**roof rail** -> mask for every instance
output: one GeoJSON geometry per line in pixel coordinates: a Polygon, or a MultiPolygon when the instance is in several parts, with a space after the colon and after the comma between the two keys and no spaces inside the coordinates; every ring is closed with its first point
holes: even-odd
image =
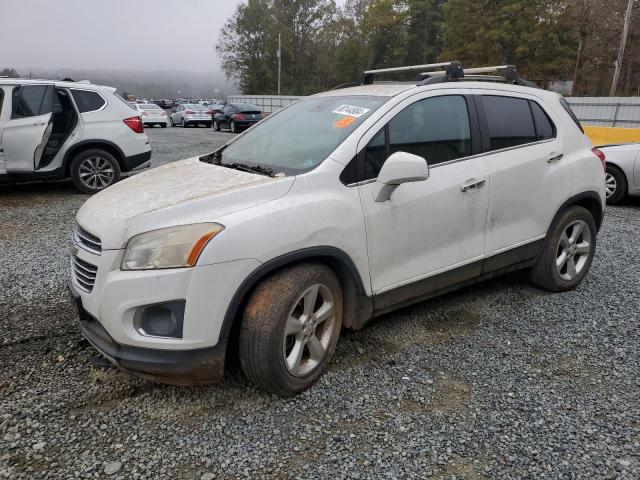
{"type": "Polygon", "coordinates": [[[370,70],[362,72],[362,85],[372,84],[374,80],[374,76],[380,74],[385,73],[406,72],[410,71],[427,70],[444,69],[438,71],[443,71],[453,78],[457,78],[463,76],[463,72],[461,63],[456,61],[450,61],[452,62],[447,62],[399,67],[370,70]]]}
{"type": "Polygon", "coordinates": [[[421,71],[417,76],[418,85],[425,85],[466,80],[508,83],[536,88],[540,88],[535,83],[519,78],[517,72],[517,68],[513,65],[503,65],[471,68],[465,69],[459,61],[446,62],[422,65],[418,65],[363,71],[361,84],[365,85],[373,83],[375,75],[386,73],[404,72],[413,71],[421,71]]]}

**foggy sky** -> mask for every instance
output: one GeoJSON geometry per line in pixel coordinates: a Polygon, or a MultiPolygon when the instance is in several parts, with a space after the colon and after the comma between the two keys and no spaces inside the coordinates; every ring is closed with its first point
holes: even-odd
{"type": "Polygon", "coordinates": [[[0,66],[20,69],[25,67],[50,68],[115,69],[212,71],[220,69],[215,49],[218,33],[225,20],[233,13],[240,0],[2,0],[0,11],[0,66]]]}
{"type": "Polygon", "coordinates": [[[0,67],[52,69],[64,68],[136,70],[182,70],[208,72],[218,72],[221,65],[214,52],[219,31],[226,19],[232,15],[241,0],[0,0],[0,67]]]}

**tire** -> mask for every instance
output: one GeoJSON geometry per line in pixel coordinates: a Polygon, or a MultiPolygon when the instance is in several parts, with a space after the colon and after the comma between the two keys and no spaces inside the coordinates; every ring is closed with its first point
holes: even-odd
{"type": "Polygon", "coordinates": [[[238,133],[237,126],[235,122],[233,121],[231,121],[229,126],[231,134],[232,133],[238,133]]]}
{"type": "Polygon", "coordinates": [[[171,116],[169,122],[170,122],[170,126],[172,127],[175,127],[175,124],[171,116]]]}
{"type": "Polygon", "coordinates": [[[219,132],[221,129],[219,124],[218,121],[214,121],[213,124],[214,131],[215,131],[219,132]]]}
{"type": "Polygon", "coordinates": [[[620,169],[613,165],[607,164],[606,169],[606,203],[612,205],[620,202],[626,195],[628,186],[626,178],[624,174],[620,169]]]}
{"type": "Polygon", "coordinates": [[[545,242],[543,249],[530,274],[530,280],[539,287],[556,292],[568,291],[580,284],[589,270],[596,247],[596,225],[592,215],[587,209],[579,206],[571,206],[559,215],[550,229],[545,242]]]}
{"type": "Polygon", "coordinates": [[[167,124],[166,123],[162,123],[160,124],[161,128],[166,128],[167,126],[167,124]]]}
{"type": "Polygon", "coordinates": [[[239,340],[239,355],[243,371],[250,381],[263,390],[285,397],[291,396],[310,388],[325,371],[334,352],[342,323],[343,306],[342,291],[339,281],[331,269],[321,264],[307,263],[284,269],[263,281],[255,288],[244,310],[239,340]],[[314,315],[321,311],[323,320],[318,320],[314,315]]]}
{"type": "Polygon", "coordinates": [[[121,171],[119,164],[113,155],[101,149],[91,149],[83,151],[76,155],[71,163],[70,168],[71,177],[74,184],[77,189],[85,193],[94,194],[114,184],[120,179],[121,171]]]}
{"type": "Polygon", "coordinates": [[[188,124],[185,122],[184,118],[181,118],[181,127],[183,128],[187,128],[188,124]]]}

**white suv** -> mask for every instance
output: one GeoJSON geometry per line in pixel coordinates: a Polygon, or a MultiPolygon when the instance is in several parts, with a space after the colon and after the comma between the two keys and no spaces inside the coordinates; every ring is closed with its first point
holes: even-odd
{"type": "Polygon", "coordinates": [[[79,82],[15,79],[0,79],[0,182],[55,179],[71,177],[76,187],[85,193],[95,193],[115,183],[120,177],[120,173],[150,165],[151,150],[139,114],[117,95],[114,88],[79,82]]]}
{"type": "Polygon", "coordinates": [[[325,370],[342,328],[360,329],[375,316],[511,270],[529,269],[533,283],[555,292],[576,288],[590,268],[605,202],[604,166],[556,93],[518,85],[521,81],[437,73],[416,84],[369,84],[372,72],[366,72],[363,85],[309,96],[277,112],[210,155],[169,164],[126,180],[89,199],[77,214],[71,288],[80,314],[80,328],[93,345],[123,370],[148,378],[179,384],[207,383],[221,379],[227,350],[238,350],[244,373],[262,389],[289,396],[309,387],[325,370]]]}

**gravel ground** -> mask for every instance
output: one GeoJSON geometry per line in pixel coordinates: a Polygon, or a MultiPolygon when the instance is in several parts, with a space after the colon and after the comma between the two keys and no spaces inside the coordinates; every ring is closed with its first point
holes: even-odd
{"type": "MultiPolygon", "coordinates": [[[[76,327],[73,309],[65,291],[68,274],[67,248],[75,211],[86,198],[65,182],[5,187],[0,191],[0,287],[0,326],[4,333],[0,345],[0,478],[188,478],[203,479],[251,477],[304,478],[574,478],[640,478],[640,338],[638,324],[640,305],[640,261],[636,239],[640,238],[640,200],[608,209],[592,270],[578,290],[563,294],[548,294],[529,285],[523,275],[511,275],[382,317],[360,332],[344,332],[330,370],[315,387],[294,399],[284,400],[254,390],[235,368],[221,385],[196,388],[169,387],[134,378],[101,366],[76,327]]],[[[209,151],[229,134],[213,134],[209,129],[177,129],[151,130],[155,164],[209,151]]]]}

